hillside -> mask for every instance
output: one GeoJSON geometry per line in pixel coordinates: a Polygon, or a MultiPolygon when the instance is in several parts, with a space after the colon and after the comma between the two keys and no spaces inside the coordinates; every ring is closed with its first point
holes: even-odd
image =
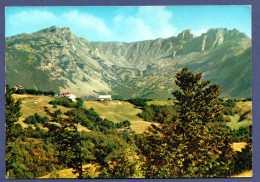
{"type": "Polygon", "coordinates": [[[99,113],[102,118],[106,118],[115,122],[121,122],[127,120],[131,121],[131,129],[137,133],[141,133],[145,132],[152,123],[150,122],[145,121],[141,118],[137,116],[138,113],[143,111],[141,109],[135,108],[135,106],[127,102],[123,101],[101,101],[103,102],[95,101],[85,101],[83,106],[89,109],[92,108],[98,113],[99,113]]]}
{"type": "MultiPolygon", "coordinates": [[[[85,101],[83,107],[87,109],[93,108],[104,120],[106,118],[117,123],[117,122],[121,122],[127,120],[131,121],[131,128],[137,133],[142,133],[147,130],[147,129],[151,124],[151,122],[144,121],[143,119],[138,117],[137,113],[141,112],[142,110],[135,108],[134,105],[124,101],[106,101],[102,102],[96,101],[85,101]]],[[[29,125],[23,122],[26,118],[37,113],[41,116],[46,116],[44,109],[45,105],[52,111],[59,109],[64,113],[73,109],[61,106],[57,106],[57,108],[53,108],[53,105],[49,104],[50,100],[54,100],[54,97],[46,96],[41,96],[27,95],[29,94],[23,95],[15,94],[14,97],[16,99],[21,99],[22,103],[21,111],[22,115],[19,119],[19,123],[24,127],[28,127],[29,125]]],[[[85,131],[92,131],[87,128],[79,124],[78,129],[80,131],[84,130],[85,131]]]]}
{"type": "MultiPolygon", "coordinates": [[[[152,123],[144,120],[144,119],[137,116],[137,114],[143,111],[132,104],[128,102],[124,101],[113,100],[111,101],[84,101],[83,107],[87,109],[93,108],[104,120],[106,118],[117,123],[127,120],[131,121],[131,129],[137,133],[142,133],[147,130],[147,129],[152,123]]],[[[53,108],[53,105],[49,104],[50,100],[54,100],[54,97],[48,96],[37,96],[26,94],[25,95],[15,94],[14,97],[16,99],[21,99],[22,103],[22,107],[21,109],[22,115],[19,120],[19,123],[24,127],[28,127],[28,124],[24,123],[23,120],[31,115],[37,113],[41,116],[45,116],[44,106],[47,106],[52,111],[59,109],[64,113],[73,109],[61,106],[57,106],[57,108],[53,108]]],[[[231,115],[224,115],[228,120],[227,125],[233,129],[239,129],[239,127],[247,127],[252,125],[252,101],[243,102],[241,101],[237,101],[234,110],[237,110],[237,114],[231,115]],[[240,119],[243,114],[245,117],[241,122],[240,119]]],[[[169,106],[174,105],[174,100],[154,100],[147,102],[148,106],[153,104],[160,106],[169,106]]],[[[79,125],[78,127],[79,131],[92,131],[87,128],[83,126],[79,125]]]]}
{"type": "Polygon", "coordinates": [[[116,98],[126,99],[136,97],[162,99],[166,99],[172,96],[171,92],[176,89],[174,81],[174,74],[187,65],[192,72],[203,72],[203,79],[210,80],[214,83],[221,84],[221,97],[233,98],[251,97],[252,76],[251,40],[245,35],[236,30],[228,30],[224,28],[212,29],[200,36],[194,36],[190,30],[186,30],[182,32],[175,37],[170,37],[166,39],[160,39],[129,43],[117,42],[89,42],[85,39],[76,37],[68,28],[59,28],[54,26],[31,34],[22,34],[6,38],[5,46],[6,50],[6,82],[12,86],[16,84],[22,85],[27,88],[32,88],[42,90],[54,90],[59,92],[68,91],[73,93],[80,97],[91,100],[95,99],[98,94],[111,94],[116,98]]]}
{"type": "MultiPolygon", "coordinates": [[[[38,96],[26,94],[25,95],[15,94],[14,97],[16,99],[20,99],[22,103],[21,106],[21,111],[22,115],[19,119],[18,123],[22,125],[25,128],[29,126],[29,125],[23,122],[26,118],[37,113],[42,117],[47,115],[44,110],[45,105],[48,109],[49,107],[52,112],[58,109],[59,109],[64,113],[72,109],[61,106],[57,106],[57,108],[53,108],[53,105],[52,105],[48,103],[52,100],[54,100],[54,98],[50,96],[38,96]]],[[[81,131],[90,131],[89,129],[79,124],[78,126],[78,130],[81,131]]],[[[42,127],[40,124],[38,125],[41,127],[42,127]]],[[[32,124],[31,126],[34,128],[34,127],[32,124]]]]}
{"type": "MultiPolygon", "coordinates": [[[[103,169],[102,162],[104,159],[112,168],[121,164],[121,157],[124,156],[131,162],[139,161],[141,154],[135,152],[140,150],[133,142],[139,142],[142,135],[137,134],[143,134],[152,123],[145,121],[137,116],[137,113],[144,112],[150,108],[157,112],[166,107],[171,108],[175,105],[176,100],[158,100],[148,101],[146,106],[142,110],[137,106],[125,101],[113,100],[111,101],[84,101],[83,108],[79,108],[73,111],[78,112],[77,117],[80,118],[82,125],[78,125],[78,131],[83,131],[80,132],[84,168],[89,167],[88,171],[89,177],[100,177],[100,169],[103,169]],[[120,127],[116,127],[104,130],[109,122],[105,118],[113,121],[117,124],[128,119],[131,123],[130,128],[137,133],[132,133],[128,126],[120,127]],[[105,125],[99,125],[90,129],[89,125],[85,125],[90,118],[93,124],[102,122],[105,125]],[[84,107],[86,111],[93,111],[82,113],[84,107]],[[110,163],[111,160],[116,160],[115,163],[110,163]],[[99,114],[104,120],[100,119],[99,114]],[[160,107],[153,107],[155,105],[160,107]]],[[[18,178],[75,178],[78,176],[72,173],[72,168],[59,165],[53,164],[56,153],[55,146],[57,144],[52,142],[53,132],[57,130],[49,128],[50,131],[42,130],[43,125],[49,127],[44,123],[38,122],[31,124],[26,124],[22,122],[27,117],[37,113],[42,117],[46,115],[44,111],[44,106],[48,106],[52,111],[57,110],[48,102],[54,100],[54,97],[48,96],[37,96],[25,94],[21,95],[15,94],[14,99],[21,99],[22,103],[21,111],[23,115],[18,122],[22,125],[23,131],[14,145],[16,148],[17,156],[16,161],[11,163],[19,167],[20,171],[14,171],[18,178]]],[[[247,149],[247,143],[250,143],[252,134],[249,125],[252,124],[251,118],[252,118],[251,106],[252,102],[247,99],[237,99],[233,100],[227,99],[221,99],[223,108],[230,111],[223,117],[231,119],[231,121],[226,120],[228,125],[232,124],[230,129],[232,149],[243,153],[242,158],[247,157],[251,158],[250,153],[245,153],[243,148],[247,149]],[[234,123],[232,119],[237,117],[239,118],[234,123]],[[243,126],[243,128],[239,128],[236,126],[243,126]],[[232,113],[236,113],[234,116],[232,113]]],[[[228,174],[240,174],[238,175],[231,175],[231,177],[243,177],[252,175],[252,168],[243,168],[240,163],[235,162],[236,170],[228,174]],[[244,173],[240,173],[246,170],[248,170],[244,173]]],[[[71,108],[67,108],[59,105],[58,108],[63,112],[71,110],[71,108]]],[[[215,129],[215,125],[209,125],[211,129],[215,129]]],[[[127,169],[130,163],[126,163],[127,169]]],[[[226,130],[226,126],[221,126],[226,130]]],[[[136,176],[143,177],[141,174],[136,176]]],[[[13,171],[10,176],[13,177],[13,171]]],[[[171,112],[174,110],[167,110],[171,112]]]]}

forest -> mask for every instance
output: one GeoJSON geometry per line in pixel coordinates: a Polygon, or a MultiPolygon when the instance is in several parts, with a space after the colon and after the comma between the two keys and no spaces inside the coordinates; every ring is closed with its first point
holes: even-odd
{"type": "MultiPolygon", "coordinates": [[[[175,83],[180,88],[172,93],[175,105],[168,106],[148,105],[149,99],[138,98],[125,100],[143,110],[137,115],[141,118],[152,123],[148,131],[143,133],[137,133],[131,129],[131,121],[127,120],[116,122],[103,118],[92,108],[88,109],[83,106],[83,102],[79,97],[75,103],[65,98],[56,98],[50,102],[55,111],[51,111],[49,107],[45,107],[45,117],[36,113],[24,119],[24,123],[31,125],[24,129],[18,121],[21,116],[21,101],[13,99],[14,91],[10,86],[6,84],[6,96],[5,100],[6,112],[6,177],[12,179],[34,179],[50,174],[49,178],[60,178],[58,170],[71,168],[78,179],[87,178],[199,178],[228,177],[246,170],[252,169],[252,126],[233,129],[226,124],[229,120],[226,116],[238,113],[236,109],[236,99],[226,99],[220,98],[220,85],[212,83],[210,80],[202,81],[202,73],[192,73],[186,67],[175,75],[175,83]],[[231,144],[235,142],[245,142],[248,144],[240,151],[234,151],[231,144]],[[79,131],[77,125],[87,127],[91,131],[79,131]],[[71,109],[63,113],[57,106],[62,106],[71,109]],[[45,128],[39,127],[41,124],[45,128]]],[[[238,119],[242,121],[248,113],[244,113],[238,119]]],[[[45,94],[52,94],[51,91],[45,94]]],[[[251,99],[244,99],[245,102],[251,99]]]]}

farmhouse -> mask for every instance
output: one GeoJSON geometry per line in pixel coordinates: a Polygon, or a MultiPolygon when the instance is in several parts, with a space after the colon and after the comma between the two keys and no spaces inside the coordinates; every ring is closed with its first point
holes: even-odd
{"type": "Polygon", "coordinates": [[[14,85],[14,90],[16,91],[20,89],[24,89],[24,87],[20,85],[14,85]]]}
{"type": "Polygon", "coordinates": [[[107,100],[112,100],[112,99],[111,95],[99,95],[98,100],[102,100],[100,101],[107,100]]]}
{"type": "Polygon", "coordinates": [[[66,97],[72,100],[73,102],[76,101],[76,96],[68,92],[66,92],[61,94],[60,93],[60,97],[66,97]]]}

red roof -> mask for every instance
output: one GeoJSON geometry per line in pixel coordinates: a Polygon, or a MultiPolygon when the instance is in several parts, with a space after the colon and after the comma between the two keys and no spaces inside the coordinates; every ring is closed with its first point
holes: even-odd
{"type": "Polygon", "coordinates": [[[61,94],[72,94],[68,92],[64,93],[61,94]]]}

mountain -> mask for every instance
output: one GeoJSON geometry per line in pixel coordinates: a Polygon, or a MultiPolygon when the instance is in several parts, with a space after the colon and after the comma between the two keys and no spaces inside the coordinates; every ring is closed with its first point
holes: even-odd
{"type": "Polygon", "coordinates": [[[244,34],[235,29],[231,30],[223,28],[211,29],[207,32],[199,36],[194,36],[191,30],[186,30],[175,36],[165,39],[160,39],[128,43],[120,42],[89,42],[85,39],[76,37],[69,28],[59,28],[54,26],[29,34],[21,34],[6,38],[5,44],[6,52],[6,82],[12,86],[16,84],[22,85],[27,88],[33,88],[43,90],[54,90],[59,92],[68,91],[86,99],[92,99],[96,98],[98,94],[111,94],[115,97],[123,99],[137,97],[162,99],[173,97],[171,92],[177,89],[174,81],[176,72],[186,66],[193,72],[203,72],[203,80],[211,79],[213,83],[217,83],[221,85],[221,96],[230,98],[251,97],[252,77],[252,51],[251,40],[244,34]]]}

